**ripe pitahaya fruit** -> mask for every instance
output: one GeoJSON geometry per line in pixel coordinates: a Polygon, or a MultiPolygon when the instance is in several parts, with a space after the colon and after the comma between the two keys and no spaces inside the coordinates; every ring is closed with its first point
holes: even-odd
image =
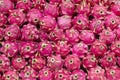
{"type": "Polygon", "coordinates": [[[0,41],[3,40],[3,39],[4,35],[3,37],[4,31],[4,29],[2,28],[0,28],[0,41]]]}
{"type": "MultiPolygon", "coordinates": [[[[118,0],[118,3],[117,4],[113,4],[111,7],[111,11],[113,11],[116,15],[120,16],[120,3],[119,5],[120,1],[118,0]]],[[[117,2],[117,0],[113,1],[116,2],[117,2]]]]}
{"type": "Polygon", "coordinates": [[[39,39],[39,30],[35,27],[37,26],[30,24],[26,24],[28,25],[24,25],[21,30],[22,35],[21,39],[27,41],[34,41],[39,39]]]}
{"type": "Polygon", "coordinates": [[[0,27],[4,27],[7,22],[7,16],[2,13],[0,13],[0,27]]]}
{"type": "Polygon", "coordinates": [[[4,39],[6,40],[13,41],[18,40],[21,36],[21,31],[18,25],[14,24],[12,25],[8,25],[4,30],[4,39]]]}

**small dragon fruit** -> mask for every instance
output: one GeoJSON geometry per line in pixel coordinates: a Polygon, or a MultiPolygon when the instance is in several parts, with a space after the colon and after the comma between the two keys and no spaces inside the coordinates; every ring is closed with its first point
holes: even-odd
{"type": "Polygon", "coordinates": [[[87,68],[88,69],[96,67],[98,62],[97,57],[96,59],[95,55],[88,54],[85,58],[84,56],[82,63],[83,61],[83,67],[87,68]]]}
{"type": "Polygon", "coordinates": [[[75,54],[76,54],[80,57],[84,57],[85,55],[88,51],[88,47],[85,43],[81,42],[80,42],[78,43],[77,43],[74,45],[73,46],[71,49],[72,53],[75,54]]]}
{"type": "Polygon", "coordinates": [[[25,21],[25,14],[24,14],[22,9],[15,9],[13,10],[9,10],[9,14],[8,21],[10,24],[14,24],[14,23],[18,25],[22,25],[25,21]]]}
{"type": "Polygon", "coordinates": [[[53,52],[53,47],[51,42],[47,41],[42,41],[44,42],[40,42],[38,45],[38,52],[43,56],[50,56],[53,52]]]}
{"type": "Polygon", "coordinates": [[[0,0],[0,11],[1,13],[8,14],[10,9],[11,11],[14,7],[14,4],[9,0],[0,0]]]}
{"type": "Polygon", "coordinates": [[[19,75],[22,79],[23,80],[36,80],[36,79],[38,76],[38,72],[36,71],[28,65],[28,67],[27,65],[23,71],[22,69],[19,75]]]}
{"type": "Polygon", "coordinates": [[[54,76],[53,72],[49,69],[51,68],[45,68],[47,67],[43,68],[44,69],[40,70],[38,76],[40,80],[53,80],[54,76]]]}
{"type": "MultiPolygon", "coordinates": [[[[120,2],[120,1],[118,0],[119,2],[118,4],[113,4],[111,7],[111,11],[113,11],[116,15],[120,16],[120,3],[119,5],[120,2]]],[[[117,0],[114,1],[117,2],[117,0]]]]}
{"type": "Polygon", "coordinates": [[[2,77],[2,80],[19,80],[19,76],[17,72],[18,71],[12,70],[8,70],[10,71],[5,72],[2,77]]]}
{"type": "Polygon", "coordinates": [[[95,40],[95,36],[93,32],[89,30],[82,30],[80,36],[80,38],[84,43],[89,44],[93,43],[95,40]]]}
{"type": "Polygon", "coordinates": [[[88,78],[87,76],[88,80],[106,80],[105,74],[105,70],[103,69],[99,66],[98,66],[94,68],[91,68],[88,72],[88,78]]]}
{"type": "Polygon", "coordinates": [[[72,19],[71,20],[72,17],[68,15],[64,15],[62,16],[61,16],[57,18],[58,20],[58,25],[60,29],[65,29],[63,30],[71,28],[72,24],[71,25],[72,19]]]}
{"type": "Polygon", "coordinates": [[[86,80],[86,77],[87,75],[84,71],[80,70],[74,70],[71,75],[71,79],[74,80],[86,80]]]}
{"type": "Polygon", "coordinates": [[[34,56],[37,51],[37,46],[35,42],[21,42],[19,43],[20,53],[21,55],[26,58],[30,58],[30,57],[34,56]]]}
{"type": "Polygon", "coordinates": [[[100,35],[99,39],[107,44],[112,44],[110,43],[114,42],[115,38],[116,38],[116,34],[110,29],[104,29],[100,34],[100,35]]]}
{"type": "Polygon", "coordinates": [[[39,39],[39,32],[36,27],[37,26],[30,24],[26,24],[28,25],[24,25],[21,30],[22,35],[21,39],[27,41],[34,41],[39,39]]]}
{"type": "Polygon", "coordinates": [[[18,43],[16,42],[5,41],[7,42],[3,42],[1,43],[2,47],[0,48],[0,52],[4,53],[7,57],[12,57],[18,54],[18,43]]]}
{"type": "Polygon", "coordinates": [[[32,8],[32,4],[31,0],[18,0],[16,6],[16,8],[20,9],[24,9],[24,11],[26,11],[30,10],[31,6],[32,8]]]}
{"type": "Polygon", "coordinates": [[[73,55],[68,55],[65,59],[65,66],[68,70],[72,70],[79,69],[81,64],[81,62],[79,58],[76,54],[71,54],[73,55]]]}
{"type": "Polygon", "coordinates": [[[16,56],[12,58],[12,63],[13,69],[14,67],[17,71],[23,69],[27,64],[27,63],[23,57],[21,56],[16,56]]]}
{"type": "Polygon", "coordinates": [[[8,70],[10,66],[10,61],[8,57],[5,56],[7,55],[1,54],[0,55],[0,72],[3,72],[8,71],[8,70]]]}
{"type": "Polygon", "coordinates": [[[63,64],[63,61],[60,55],[50,55],[52,56],[48,56],[47,59],[47,66],[51,68],[53,70],[59,69],[62,68],[63,64]]]}
{"type": "Polygon", "coordinates": [[[38,10],[40,9],[36,9],[34,8],[30,10],[27,15],[29,23],[30,22],[36,24],[40,21],[41,16],[42,18],[42,13],[38,10]]]}
{"type": "Polygon", "coordinates": [[[100,41],[95,41],[92,45],[90,49],[90,50],[96,57],[101,56],[103,56],[107,50],[107,45],[104,43],[100,41]]]}
{"type": "Polygon", "coordinates": [[[45,16],[41,18],[40,19],[40,25],[41,29],[42,29],[48,32],[52,30],[54,30],[57,25],[55,18],[48,15],[46,16],[45,16]]]}
{"type": "Polygon", "coordinates": [[[73,27],[77,28],[78,30],[82,30],[88,27],[88,22],[89,24],[87,17],[82,14],[80,14],[76,16],[73,18],[72,24],[73,22],[73,27]]]}
{"type": "Polygon", "coordinates": [[[4,31],[3,30],[5,29],[1,28],[0,29],[0,40],[3,40],[4,35],[3,37],[4,31]]]}
{"type": "Polygon", "coordinates": [[[11,24],[13,25],[8,25],[4,30],[4,36],[5,40],[14,41],[14,40],[18,40],[20,38],[21,34],[21,32],[19,26],[15,24],[11,24]]]}
{"type": "Polygon", "coordinates": [[[2,13],[0,13],[0,27],[4,27],[7,22],[7,16],[2,13]]]}

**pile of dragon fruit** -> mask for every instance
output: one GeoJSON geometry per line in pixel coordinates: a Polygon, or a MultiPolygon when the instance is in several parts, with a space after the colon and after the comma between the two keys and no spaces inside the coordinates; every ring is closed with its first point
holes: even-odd
{"type": "Polygon", "coordinates": [[[0,80],[120,80],[120,0],[0,0],[0,80]]]}

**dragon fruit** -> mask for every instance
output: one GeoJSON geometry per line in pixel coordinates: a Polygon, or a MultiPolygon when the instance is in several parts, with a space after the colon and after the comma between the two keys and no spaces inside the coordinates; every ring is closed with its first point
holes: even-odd
{"type": "MultiPolygon", "coordinates": [[[[39,30],[39,40],[44,41],[44,40],[48,40],[49,38],[48,33],[44,32],[44,30],[39,30]]],[[[51,35],[50,33],[49,35],[51,35]]],[[[53,32],[54,32],[54,31],[53,30],[53,32]]]]}
{"type": "Polygon", "coordinates": [[[21,31],[18,25],[14,24],[12,25],[8,25],[4,30],[4,36],[5,40],[14,41],[19,39],[21,35],[21,31]]]}
{"type": "Polygon", "coordinates": [[[29,58],[33,56],[34,56],[37,51],[37,46],[35,42],[21,42],[23,41],[19,42],[19,44],[20,54],[25,58],[29,58]]]}
{"type": "MultiPolygon", "coordinates": [[[[119,2],[117,4],[113,4],[111,7],[111,11],[113,11],[116,15],[120,16],[120,3],[119,5],[120,1],[118,0],[119,2]]],[[[114,1],[117,2],[117,0],[114,1]]]]}
{"type": "Polygon", "coordinates": [[[12,57],[18,54],[18,43],[17,42],[5,41],[7,42],[3,42],[1,43],[2,47],[0,48],[0,52],[4,53],[7,57],[12,57]]]}
{"type": "Polygon", "coordinates": [[[86,77],[87,75],[84,71],[80,70],[74,70],[71,75],[71,79],[74,80],[86,80],[86,77]]]}
{"type": "Polygon", "coordinates": [[[30,24],[26,24],[28,25],[24,25],[21,30],[22,35],[21,39],[27,41],[34,41],[39,39],[39,30],[35,27],[37,26],[30,24]]]}
{"type": "Polygon", "coordinates": [[[28,19],[28,21],[32,23],[37,24],[39,23],[41,16],[42,18],[42,13],[38,10],[40,9],[34,9],[34,8],[30,10],[27,15],[28,19]]]}
{"type": "Polygon", "coordinates": [[[24,14],[22,9],[15,9],[13,10],[9,10],[9,14],[8,21],[10,24],[14,24],[14,23],[18,25],[22,25],[25,21],[25,14],[24,14]]]}
{"type": "Polygon", "coordinates": [[[7,22],[7,16],[2,13],[0,13],[0,27],[4,27],[7,22]]]}
{"type": "Polygon", "coordinates": [[[120,57],[117,57],[117,61],[116,59],[118,65],[120,66],[120,57]]]}
{"type": "Polygon", "coordinates": [[[38,76],[40,80],[53,80],[54,76],[53,72],[49,69],[51,68],[45,68],[47,67],[43,68],[44,69],[40,70],[38,76]]]}
{"type": "Polygon", "coordinates": [[[88,47],[85,43],[81,42],[80,42],[78,43],[77,43],[74,45],[73,46],[71,49],[71,50],[73,54],[77,54],[79,57],[85,57],[85,55],[88,51],[88,47]]]}
{"type": "Polygon", "coordinates": [[[0,29],[0,40],[3,40],[4,35],[3,37],[4,31],[3,30],[5,29],[1,28],[0,29]]]}
{"type": "Polygon", "coordinates": [[[69,70],[72,70],[79,69],[81,64],[81,62],[79,58],[76,54],[71,54],[73,55],[68,55],[65,59],[65,65],[64,63],[65,67],[69,70]]]}
{"type": "Polygon", "coordinates": [[[9,70],[10,66],[10,61],[8,57],[5,56],[7,55],[1,54],[0,55],[0,72],[4,72],[8,70],[9,70]]]}

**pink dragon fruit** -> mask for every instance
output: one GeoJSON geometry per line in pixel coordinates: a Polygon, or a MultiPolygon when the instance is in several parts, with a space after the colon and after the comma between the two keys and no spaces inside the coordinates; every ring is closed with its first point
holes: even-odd
{"type": "Polygon", "coordinates": [[[26,24],[28,25],[24,25],[21,30],[22,35],[21,39],[27,41],[34,41],[39,39],[39,30],[37,30],[36,26],[31,24],[26,24]]]}
{"type": "Polygon", "coordinates": [[[79,40],[79,33],[77,29],[71,28],[72,29],[67,29],[65,32],[65,36],[67,41],[72,44],[78,42],[79,40]]]}
{"type": "Polygon", "coordinates": [[[7,57],[12,57],[16,55],[17,55],[18,51],[18,43],[16,42],[5,41],[7,42],[3,42],[1,43],[2,47],[0,48],[0,52],[4,53],[7,57]]]}
{"type": "Polygon", "coordinates": [[[99,19],[95,19],[91,21],[90,20],[90,24],[89,29],[93,31],[93,32],[97,34],[101,32],[102,32],[102,31],[104,28],[104,21],[103,21],[99,19]]]}
{"type": "Polygon", "coordinates": [[[10,61],[8,57],[5,56],[7,55],[1,54],[0,55],[0,72],[4,72],[7,71],[10,67],[10,61]]]}
{"type": "Polygon", "coordinates": [[[71,73],[68,71],[62,68],[62,69],[56,71],[55,74],[54,79],[57,80],[71,80],[70,75],[71,73]]]}
{"type": "Polygon", "coordinates": [[[91,47],[90,50],[96,57],[100,56],[104,56],[105,52],[107,51],[107,47],[105,43],[102,42],[97,40],[97,41],[94,42],[91,47]]]}
{"type": "Polygon", "coordinates": [[[9,10],[9,15],[8,20],[10,24],[14,24],[14,23],[18,25],[22,25],[25,21],[25,14],[24,14],[22,9],[15,9],[13,10],[9,10]]]}
{"type": "Polygon", "coordinates": [[[40,70],[38,76],[40,80],[53,80],[54,76],[53,72],[49,69],[51,68],[45,68],[47,67],[43,68],[44,69],[40,70]]]}
{"type": "Polygon", "coordinates": [[[120,75],[120,68],[116,67],[118,66],[114,66],[106,69],[106,74],[107,80],[119,80],[120,78],[119,73],[120,75]]]}
{"type": "Polygon", "coordinates": [[[2,13],[0,13],[0,27],[4,27],[7,22],[7,16],[2,13]]]}
{"type": "MultiPolygon", "coordinates": [[[[119,5],[120,1],[118,0],[119,1],[118,4],[113,4],[111,7],[111,11],[113,11],[116,15],[120,16],[120,3],[119,5]]],[[[117,0],[114,1],[117,2],[117,0]]]]}
{"type": "MultiPolygon", "coordinates": [[[[39,40],[44,41],[49,39],[48,33],[44,32],[44,30],[39,30],[39,40]]],[[[51,35],[50,33],[49,35],[51,35]]]]}
{"type": "Polygon", "coordinates": [[[53,52],[53,46],[52,46],[51,42],[47,41],[42,41],[44,42],[40,42],[38,45],[38,52],[43,56],[50,56],[53,52]]]}
{"type": "Polygon", "coordinates": [[[114,32],[116,33],[116,37],[119,41],[120,37],[120,24],[117,29],[114,29],[114,32]]]}
{"type": "Polygon", "coordinates": [[[45,63],[45,58],[43,58],[43,57],[39,55],[39,53],[36,54],[36,55],[31,58],[30,63],[32,68],[36,70],[40,70],[41,69],[45,66],[46,62],[45,63]]]}
{"type": "Polygon", "coordinates": [[[20,26],[15,25],[17,24],[11,24],[13,25],[8,25],[4,30],[4,36],[5,40],[14,41],[14,40],[18,40],[19,39],[21,35],[21,31],[19,27],[20,26]]]}
{"type": "Polygon", "coordinates": [[[9,0],[0,0],[0,12],[3,13],[8,14],[10,9],[11,11],[14,7],[14,4],[9,0]]]}
{"type": "Polygon", "coordinates": [[[117,61],[116,59],[118,65],[120,66],[120,57],[117,57],[117,61]]]}
{"type": "Polygon", "coordinates": [[[50,0],[50,3],[53,4],[57,5],[61,3],[63,1],[61,0],[50,0]]]}
{"type": "Polygon", "coordinates": [[[47,59],[47,66],[51,68],[53,70],[59,69],[62,68],[63,64],[63,61],[60,55],[50,55],[52,56],[48,56],[47,59]]]}
{"type": "Polygon", "coordinates": [[[107,44],[112,44],[110,43],[114,42],[115,38],[116,38],[116,34],[110,29],[104,29],[100,34],[100,35],[99,39],[107,44]]]}
{"type": "Polygon", "coordinates": [[[83,0],[70,0],[74,3],[79,3],[83,0]]]}
{"type": "Polygon", "coordinates": [[[80,42],[78,43],[77,43],[74,45],[73,46],[71,49],[72,53],[75,54],[76,54],[80,57],[84,57],[85,55],[88,51],[88,47],[85,43],[81,42],[80,42]]]}
{"type": "Polygon", "coordinates": [[[109,14],[111,15],[107,15],[105,19],[105,23],[106,27],[109,27],[110,29],[114,29],[118,27],[120,19],[119,17],[113,14],[109,14]]]}
{"type": "Polygon", "coordinates": [[[86,77],[87,75],[84,71],[80,70],[74,70],[71,75],[71,80],[86,80],[86,77]]]}
{"type": "Polygon", "coordinates": [[[35,24],[39,24],[37,23],[39,22],[41,17],[42,17],[42,13],[38,10],[40,9],[36,9],[34,8],[30,10],[27,15],[29,23],[30,22],[35,24]]]}
{"type": "Polygon", "coordinates": [[[3,40],[3,35],[4,31],[3,30],[5,29],[1,28],[0,29],[0,40],[3,40]]]}
{"type": "Polygon", "coordinates": [[[104,56],[104,57],[99,60],[100,63],[102,67],[106,68],[109,67],[117,65],[116,64],[116,60],[117,62],[115,55],[115,53],[109,51],[105,53],[107,54],[105,55],[104,56]]]}
{"type": "Polygon", "coordinates": [[[98,66],[94,68],[91,68],[88,72],[88,78],[87,76],[88,80],[106,80],[105,74],[105,70],[103,69],[99,66],[98,66]]]}
{"type": "Polygon", "coordinates": [[[17,69],[15,70],[20,70],[24,68],[27,64],[26,60],[21,56],[16,56],[12,58],[12,64],[13,68],[17,69]]]}
{"type": "Polygon", "coordinates": [[[69,54],[70,50],[70,43],[69,45],[67,41],[59,41],[54,45],[55,47],[55,49],[54,49],[56,53],[56,54],[60,54],[62,56],[60,57],[65,57],[69,54]]]}
{"type": "Polygon", "coordinates": [[[26,58],[30,58],[30,57],[34,56],[37,51],[37,46],[35,42],[21,42],[19,43],[20,53],[21,55],[26,58]]]}
{"type": "Polygon", "coordinates": [[[71,54],[73,55],[68,55],[65,59],[65,66],[68,70],[72,70],[79,69],[81,64],[81,62],[79,58],[76,54],[71,54]]]}
{"type": "Polygon", "coordinates": [[[16,6],[16,8],[20,9],[24,9],[24,11],[26,11],[30,10],[31,6],[32,8],[32,4],[31,0],[18,0],[16,6]]]}
{"type": "Polygon", "coordinates": [[[87,68],[88,69],[96,67],[98,62],[97,57],[96,59],[95,55],[88,54],[85,58],[84,56],[82,63],[83,63],[83,67],[87,68]]]}
{"type": "Polygon", "coordinates": [[[36,79],[38,76],[38,72],[36,71],[28,65],[28,67],[27,65],[23,71],[22,69],[19,75],[22,79],[23,80],[36,80],[36,79]]]}
{"type": "Polygon", "coordinates": [[[88,0],[86,1],[92,5],[90,6],[94,6],[98,4],[100,4],[98,3],[102,0],[88,0]]]}
{"type": "Polygon", "coordinates": [[[54,4],[52,4],[48,3],[50,4],[46,3],[44,9],[44,13],[45,15],[49,15],[53,17],[57,17],[59,14],[59,7],[58,6],[54,4]]]}
{"type": "Polygon", "coordinates": [[[95,36],[93,32],[89,30],[82,30],[80,36],[80,38],[84,43],[89,44],[93,43],[95,40],[95,36]]]}
{"type": "Polygon", "coordinates": [[[52,30],[54,30],[57,25],[55,18],[48,15],[49,16],[45,16],[41,18],[40,19],[40,25],[41,29],[42,29],[48,32],[52,30]]]}
{"type": "Polygon", "coordinates": [[[73,15],[74,14],[75,6],[70,0],[65,0],[61,3],[60,7],[61,11],[62,14],[73,15]]]}
{"type": "Polygon", "coordinates": [[[64,15],[62,16],[61,16],[57,18],[58,20],[58,25],[60,29],[65,29],[63,30],[71,28],[72,24],[71,25],[72,19],[71,20],[72,17],[68,15],[64,15]]]}
{"type": "Polygon", "coordinates": [[[8,70],[10,71],[5,72],[2,77],[2,80],[19,80],[19,76],[17,72],[18,71],[12,70],[8,70]]]}
{"type": "Polygon", "coordinates": [[[79,30],[86,29],[84,28],[88,27],[88,22],[89,24],[87,17],[82,14],[78,14],[80,15],[75,16],[72,22],[73,23],[73,27],[77,28],[79,30]]]}

